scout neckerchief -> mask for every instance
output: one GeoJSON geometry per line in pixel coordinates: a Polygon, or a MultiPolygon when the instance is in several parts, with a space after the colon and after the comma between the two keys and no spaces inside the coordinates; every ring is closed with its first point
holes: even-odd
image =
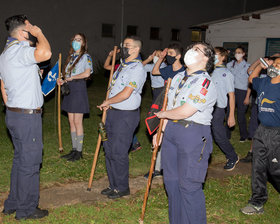
{"type": "Polygon", "coordinates": [[[175,106],[177,98],[179,94],[185,83],[189,77],[194,75],[196,74],[200,74],[205,72],[205,70],[199,70],[195,72],[189,75],[188,75],[185,70],[184,75],[184,77],[180,82],[175,93],[175,95],[173,101],[173,107],[175,106]]]}
{"type": "Polygon", "coordinates": [[[215,68],[225,68],[227,67],[223,64],[215,66],[215,68]]]}
{"type": "Polygon", "coordinates": [[[17,44],[19,44],[19,42],[16,38],[10,37],[9,36],[6,42],[6,45],[5,45],[3,53],[9,48],[14,45],[17,44]]]}
{"type": "Polygon", "coordinates": [[[133,63],[140,62],[142,63],[142,60],[140,55],[137,56],[139,57],[137,57],[131,61],[127,62],[124,61],[126,60],[122,60],[122,61],[115,74],[112,79],[110,86],[108,90],[111,90],[113,86],[114,86],[116,81],[119,76],[119,75],[123,68],[124,68],[133,63]]]}
{"type": "Polygon", "coordinates": [[[69,71],[71,67],[77,58],[78,58],[79,54],[75,53],[74,52],[68,64],[70,66],[68,66],[66,74],[70,76],[71,76],[71,74],[72,70],[71,72],[69,71]]]}

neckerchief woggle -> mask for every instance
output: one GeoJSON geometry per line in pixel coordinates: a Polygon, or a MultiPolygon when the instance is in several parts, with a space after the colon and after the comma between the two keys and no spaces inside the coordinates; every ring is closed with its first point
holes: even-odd
{"type": "Polygon", "coordinates": [[[111,90],[113,86],[114,86],[116,81],[119,76],[119,75],[123,68],[124,68],[133,63],[140,62],[142,63],[142,60],[140,55],[139,54],[136,58],[131,61],[127,62],[124,61],[126,60],[122,60],[122,61],[115,74],[112,79],[110,86],[108,90],[111,90]]]}
{"type": "Polygon", "coordinates": [[[176,91],[175,94],[173,101],[173,107],[175,106],[177,98],[180,92],[188,78],[197,74],[201,74],[205,72],[207,70],[199,70],[195,72],[189,75],[188,75],[186,71],[184,73],[184,77],[180,82],[176,91]]]}

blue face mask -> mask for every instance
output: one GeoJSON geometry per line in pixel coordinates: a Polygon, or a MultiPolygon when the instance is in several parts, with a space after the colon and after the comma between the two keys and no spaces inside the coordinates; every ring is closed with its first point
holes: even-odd
{"type": "Polygon", "coordinates": [[[81,43],[77,41],[73,41],[72,44],[72,46],[74,50],[75,51],[79,50],[81,47],[81,43]]]}
{"type": "Polygon", "coordinates": [[[215,63],[215,65],[219,63],[218,55],[215,55],[214,65],[215,63]]]}

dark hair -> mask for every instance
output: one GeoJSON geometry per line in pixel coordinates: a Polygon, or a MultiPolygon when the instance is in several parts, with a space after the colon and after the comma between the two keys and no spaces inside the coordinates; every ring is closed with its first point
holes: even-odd
{"type": "Polygon", "coordinates": [[[204,55],[209,58],[208,59],[206,66],[206,69],[209,74],[210,75],[214,69],[214,65],[215,53],[214,48],[209,44],[205,42],[196,42],[192,44],[187,47],[186,51],[187,51],[197,45],[199,45],[199,44],[204,46],[204,55]]]}
{"type": "Polygon", "coordinates": [[[27,16],[25,15],[15,15],[10,17],[5,20],[5,25],[7,30],[10,36],[12,33],[12,32],[20,26],[25,25],[25,21],[27,20],[27,16]]]}
{"type": "Polygon", "coordinates": [[[88,49],[87,44],[87,40],[84,34],[82,33],[76,33],[71,39],[70,44],[71,46],[69,51],[68,56],[66,60],[62,74],[63,77],[65,78],[66,73],[65,70],[72,57],[72,55],[74,52],[74,50],[72,46],[72,43],[75,38],[76,35],[80,35],[81,36],[83,41],[83,45],[81,46],[81,50],[78,57],[73,64],[69,69],[68,71],[71,72],[79,61],[84,54],[87,53],[88,49]]]}
{"type": "Polygon", "coordinates": [[[168,49],[171,49],[175,50],[175,51],[177,55],[181,54],[182,56],[183,50],[183,49],[181,45],[177,43],[171,43],[170,45],[169,43],[168,49]]]}
{"type": "Polygon", "coordinates": [[[223,62],[227,62],[228,54],[229,54],[228,50],[222,47],[215,47],[214,50],[218,52],[223,58],[224,56],[224,58],[223,62]]]}
{"type": "Polygon", "coordinates": [[[123,39],[125,40],[128,39],[132,39],[136,44],[137,46],[138,44],[139,50],[140,52],[143,45],[143,43],[140,37],[132,35],[133,36],[127,36],[123,39]]]}

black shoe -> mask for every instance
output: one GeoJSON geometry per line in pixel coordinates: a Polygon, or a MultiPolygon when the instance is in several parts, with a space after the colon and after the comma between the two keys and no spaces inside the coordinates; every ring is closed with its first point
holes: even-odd
{"type": "Polygon", "coordinates": [[[82,152],[77,151],[76,150],[74,154],[70,159],[69,157],[68,161],[74,162],[81,159],[82,157],[82,152]]]}
{"type": "Polygon", "coordinates": [[[61,158],[69,159],[75,154],[76,150],[74,147],[70,152],[71,153],[69,153],[65,155],[61,156],[61,158]]]}
{"type": "Polygon", "coordinates": [[[131,147],[130,152],[134,152],[140,150],[142,148],[140,142],[137,142],[131,147]]]}
{"type": "Polygon", "coordinates": [[[7,210],[3,209],[2,213],[5,215],[10,215],[16,212],[16,210],[15,209],[7,210]]]}
{"type": "Polygon", "coordinates": [[[123,191],[121,192],[117,190],[115,190],[110,194],[108,196],[109,199],[115,199],[128,195],[130,195],[130,190],[128,189],[125,191],[123,191]]]}
{"type": "MultiPolygon", "coordinates": [[[[164,175],[162,173],[162,171],[155,170],[152,175],[152,178],[160,176],[164,175]]],[[[149,172],[145,174],[144,177],[148,179],[149,175],[149,172]]]]}
{"type": "Polygon", "coordinates": [[[242,143],[246,141],[246,138],[241,137],[239,141],[240,142],[242,143]]]}
{"type": "Polygon", "coordinates": [[[41,210],[40,208],[36,208],[34,212],[28,216],[26,217],[20,217],[22,218],[15,217],[16,220],[19,220],[24,219],[22,220],[31,219],[40,219],[46,216],[48,216],[49,213],[48,210],[41,210]]]}
{"type": "Polygon", "coordinates": [[[107,187],[107,188],[102,190],[101,193],[103,195],[108,195],[112,193],[113,193],[114,190],[109,187],[107,187]]]}
{"type": "Polygon", "coordinates": [[[253,155],[252,152],[249,151],[246,156],[247,157],[245,157],[239,160],[242,162],[247,163],[252,162],[253,155]]]}

